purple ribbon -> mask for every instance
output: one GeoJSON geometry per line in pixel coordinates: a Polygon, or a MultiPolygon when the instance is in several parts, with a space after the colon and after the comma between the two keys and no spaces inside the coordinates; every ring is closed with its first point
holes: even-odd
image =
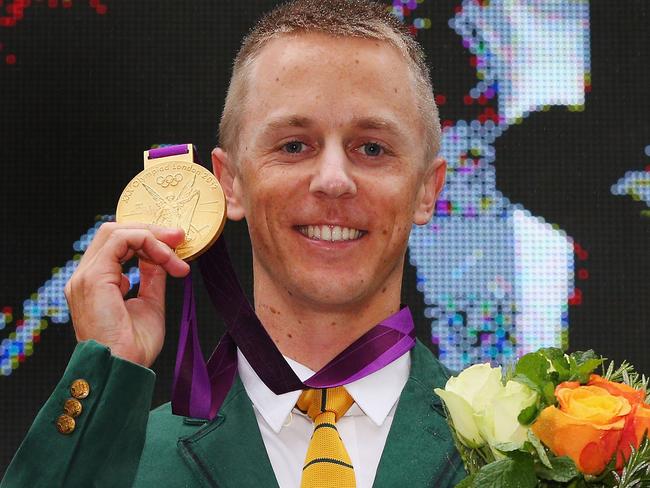
{"type": "MultiPolygon", "coordinates": [[[[309,388],[326,388],[344,385],[364,377],[382,368],[407,352],[415,345],[415,330],[410,310],[406,307],[379,323],[349,346],[304,383],[296,376],[259,320],[243,292],[233,268],[223,238],[219,240],[199,258],[199,265],[206,288],[216,310],[222,316],[227,330],[206,364],[199,342],[194,294],[191,274],[184,280],[184,300],[172,392],[172,412],[177,415],[211,420],[216,416],[232,385],[237,371],[237,349],[238,347],[259,377],[276,394],[309,388]]],[[[154,159],[188,152],[188,146],[176,145],[149,151],[150,158],[154,159]]]]}
{"type": "Polygon", "coordinates": [[[181,154],[185,154],[189,152],[188,145],[161,145],[160,147],[149,150],[148,159],[155,159],[167,157],[172,156],[176,156],[181,154]]]}
{"type": "Polygon", "coordinates": [[[349,346],[310,378],[303,382],[294,373],[257,317],[241,288],[230,261],[223,238],[219,240],[199,258],[199,266],[209,295],[217,311],[221,314],[226,326],[226,332],[206,364],[199,343],[193,287],[191,276],[185,278],[184,300],[172,395],[172,413],[179,415],[210,420],[215,417],[233,383],[237,368],[237,346],[261,379],[276,394],[308,388],[328,388],[346,384],[364,377],[382,368],[407,352],[415,345],[415,330],[410,310],[406,307],[379,323],[349,346]]]}

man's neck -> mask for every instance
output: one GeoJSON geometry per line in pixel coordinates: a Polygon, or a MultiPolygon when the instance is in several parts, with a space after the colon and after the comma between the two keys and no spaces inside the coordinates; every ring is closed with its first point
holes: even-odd
{"type": "Polygon", "coordinates": [[[401,277],[394,279],[375,295],[357,303],[340,306],[323,307],[289,294],[284,290],[278,290],[270,283],[256,275],[254,286],[256,314],[282,354],[316,371],[320,369],[356,340],[382,320],[397,312],[400,307],[401,277]]]}

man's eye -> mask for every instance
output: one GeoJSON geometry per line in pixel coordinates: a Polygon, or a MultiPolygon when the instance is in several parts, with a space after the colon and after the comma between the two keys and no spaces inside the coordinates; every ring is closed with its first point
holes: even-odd
{"type": "Polygon", "coordinates": [[[304,143],[303,143],[299,141],[292,141],[288,143],[287,143],[283,146],[283,150],[288,153],[293,154],[297,154],[301,152],[304,148],[304,143]]]}
{"type": "Polygon", "coordinates": [[[369,156],[378,156],[384,154],[384,149],[379,143],[372,142],[361,145],[361,149],[364,155],[369,156]]]}

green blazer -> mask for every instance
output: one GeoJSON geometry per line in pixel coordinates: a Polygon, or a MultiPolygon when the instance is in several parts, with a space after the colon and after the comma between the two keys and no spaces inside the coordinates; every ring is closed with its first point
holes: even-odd
{"type": "MultiPolygon", "coordinates": [[[[217,417],[210,422],[173,415],[169,402],[149,412],[155,378],[155,374],[150,370],[111,355],[109,349],[93,341],[78,343],[62,379],[34,421],[0,484],[0,488],[19,487],[186,487],[255,488],[278,487],[257,423],[251,402],[237,377],[217,417]],[[77,418],[74,431],[66,435],[59,433],[55,423],[70,392],[70,384],[80,377],[90,384],[90,394],[81,401],[83,410],[77,418]]],[[[466,475],[456,450],[439,399],[432,389],[444,386],[449,373],[419,341],[412,351],[410,376],[401,394],[373,487],[382,488],[406,486],[410,488],[431,487],[439,488],[452,487],[466,475]]]]}

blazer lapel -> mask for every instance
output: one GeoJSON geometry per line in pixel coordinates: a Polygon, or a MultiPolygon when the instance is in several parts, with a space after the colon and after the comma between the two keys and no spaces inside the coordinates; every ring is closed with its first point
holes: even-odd
{"type": "MultiPolygon", "coordinates": [[[[444,387],[448,374],[427,348],[418,341],[411,353],[411,372],[400,398],[374,482],[374,488],[392,488],[396,486],[408,486],[412,488],[434,487],[439,488],[452,487],[465,476],[463,465],[454,445],[439,397],[432,391],[436,387],[444,387]]],[[[178,447],[181,455],[204,487],[235,488],[279,488],[260,434],[252,405],[238,376],[218,416],[191,435],[178,439],[178,447]]],[[[191,423],[195,420],[185,419],[191,423]]]]}
{"type": "Polygon", "coordinates": [[[412,488],[434,487],[438,488],[451,487],[465,477],[465,471],[460,457],[455,448],[440,399],[433,391],[435,387],[443,387],[449,374],[426,347],[418,341],[411,353],[411,374],[400,397],[393,421],[380,462],[373,487],[378,488],[386,488],[398,486],[408,486],[412,488]]]}
{"type": "MultiPolygon", "coordinates": [[[[237,377],[217,417],[193,434],[179,439],[178,446],[181,455],[201,482],[202,486],[225,488],[233,487],[242,488],[252,487],[259,488],[277,488],[278,485],[261,436],[251,402],[244,389],[241,380],[237,377]]],[[[188,423],[194,419],[186,419],[188,423]]]]}

